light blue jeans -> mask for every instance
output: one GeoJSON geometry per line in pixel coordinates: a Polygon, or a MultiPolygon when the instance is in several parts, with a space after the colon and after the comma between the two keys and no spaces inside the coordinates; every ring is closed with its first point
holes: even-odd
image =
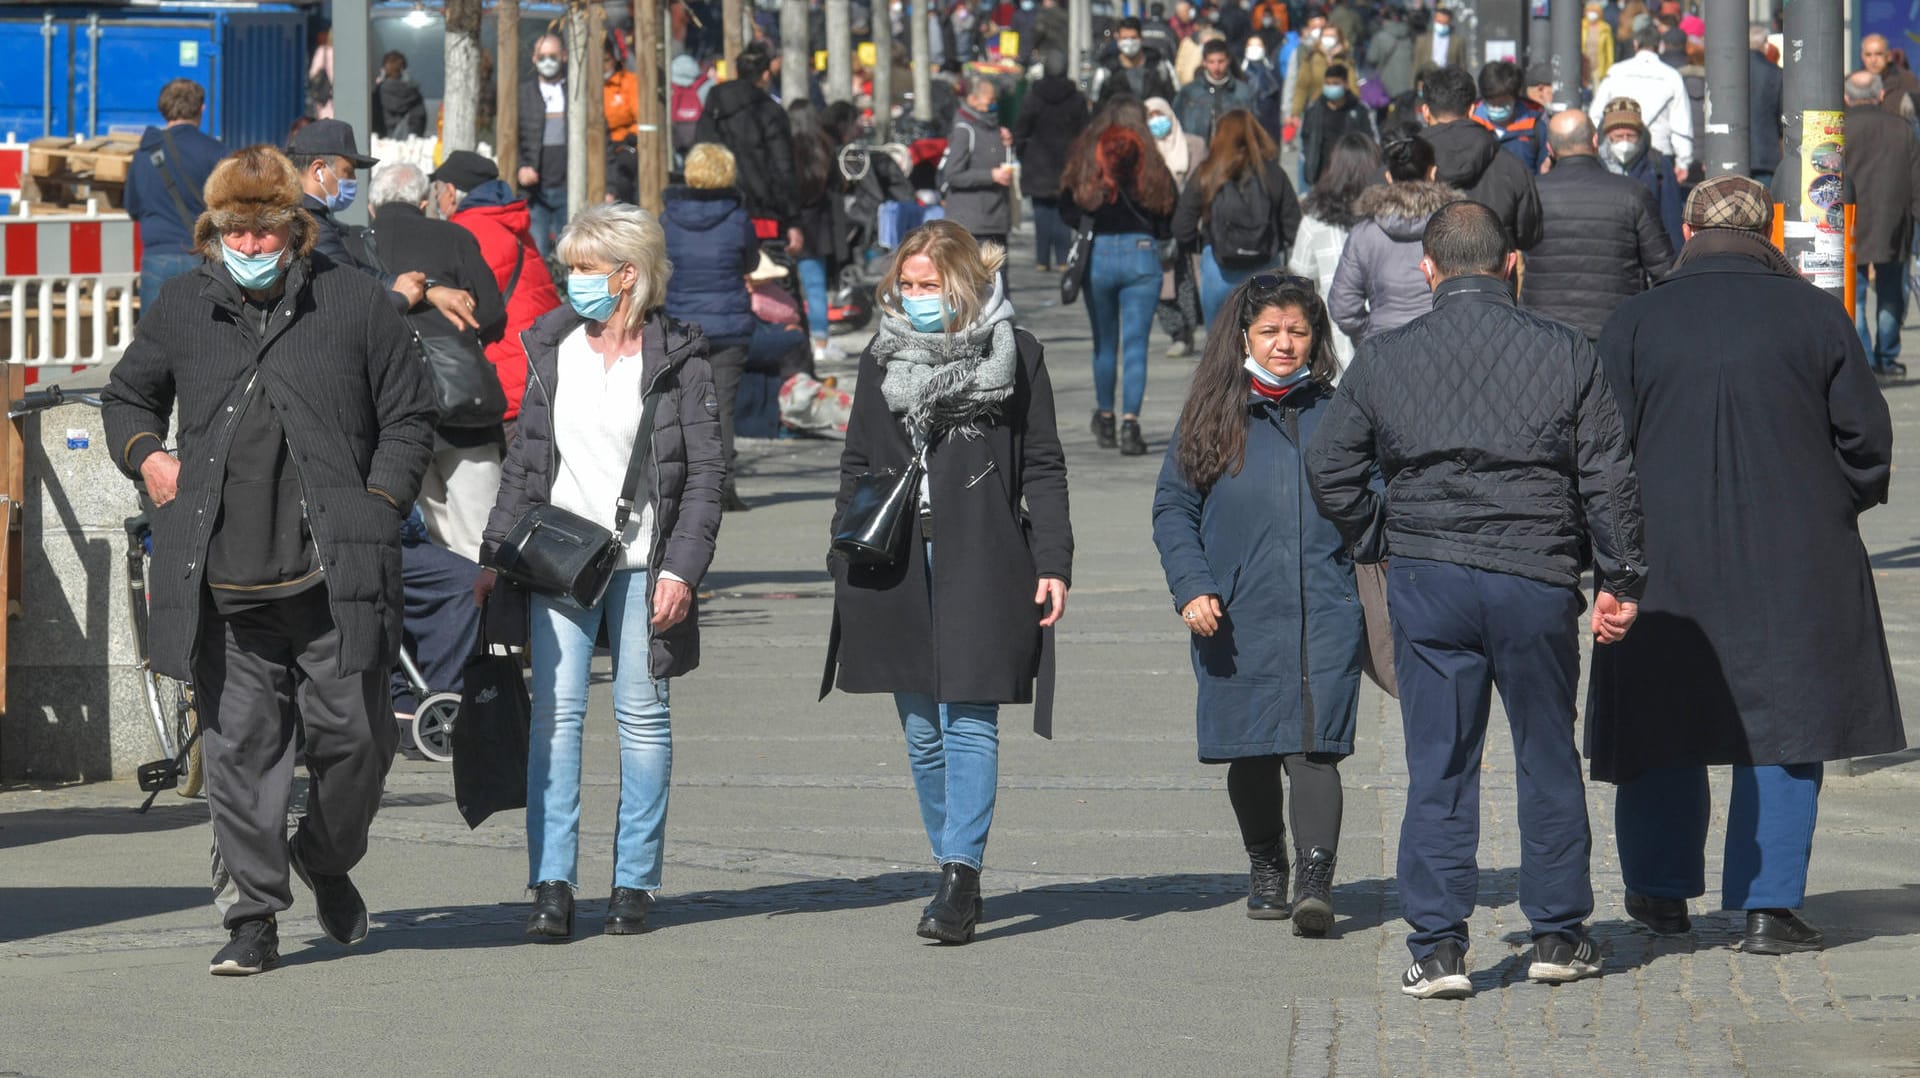
{"type": "MultiPolygon", "coordinates": [[[[937,864],[960,863],[980,870],[996,804],[997,786],[997,703],[940,703],[927,693],[894,693],[894,698],[905,736],[922,819],[937,864]]],[[[930,597],[933,556],[931,543],[925,545],[930,597]]]]}
{"type": "Polygon", "coordinates": [[[613,886],[655,891],[660,885],[672,755],[668,681],[649,677],[649,577],[643,569],[616,572],[603,600],[586,612],[537,596],[533,600],[530,641],[532,671],[527,821],[530,885],[561,879],[577,888],[581,774],[582,727],[587,707],[590,668],[600,624],[606,618],[613,659],[613,700],[620,747],[620,785],[613,886]]]}
{"type": "Polygon", "coordinates": [[[1162,271],[1154,237],[1146,233],[1095,234],[1084,295],[1093,341],[1093,365],[1096,410],[1106,414],[1114,411],[1116,367],[1122,376],[1121,414],[1136,417],[1142,408],[1147,379],[1148,347],[1153,317],[1158,306],[1162,271]]]}
{"type": "Polygon", "coordinates": [[[1247,280],[1262,273],[1273,272],[1272,268],[1230,269],[1222,267],[1214,260],[1212,246],[1207,246],[1202,252],[1200,259],[1200,279],[1199,283],[1202,312],[1210,333],[1215,318],[1232,291],[1247,280]]]}
{"type": "Polygon", "coordinates": [[[797,262],[797,270],[804,295],[804,300],[810,333],[815,342],[829,340],[830,328],[828,309],[828,289],[826,261],[818,258],[799,258],[797,262]]]}

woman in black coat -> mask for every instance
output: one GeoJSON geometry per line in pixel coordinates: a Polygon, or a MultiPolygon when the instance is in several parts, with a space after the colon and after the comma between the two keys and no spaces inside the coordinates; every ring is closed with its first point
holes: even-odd
{"type": "Polygon", "coordinates": [[[1044,77],[1035,82],[1024,97],[1013,130],[1015,154],[1020,163],[1020,189],[1032,199],[1037,252],[1036,265],[1043,273],[1065,264],[1074,237],[1062,221],[1060,209],[1061,179],[1072,143],[1089,122],[1089,103],[1074,81],[1066,77],[1066,56],[1050,49],[1043,57],[1044,77]]]}
{"type": "Polygon", "coordinates": [[[1339,370],[1326,308],[1305,278],[1261,275],[1233,290],[1211,332],[1177,429],[1169,445],[1153,504],[1154,537],[1176,608],[1192,635],[1192,659],[1199,690],[1196,716],[1201,760],[1229,764],[1227,787],[1250,860],[1249,918],[1293,919],[1295,935],[1323,936],[1332,923],[1331,887],[1343,806],[1337,762],[1353,752],[1363,627],[1351,563],[1338,531],[1312,508],[1302,453],[1330,399],[1339,370]],[[1298,869],[1294,901],[1286,899],[1289,864],[1283,817],[1282,770],[1293,787],[1292,817],[1298,869]]]}
{"type": "Polygon", "coordinates": [[[1033,702],[1046,631],[1064,615],[1073,550],[1063,452],[1057,435],[1051,387],[1038,341],[1012,324],[1013,310],[996,281],[1005,252],[992,245],[982,248],[959,225],[937,220],[905,237],[880,284],[881,328],[864,356],[842,461],[833,532],[839,534],[856,484],[864,474],[906,470],[917,455],[926,469],[909,512],[908,537],[890,564],[853,564],[837,553],[828,557],[837,595],[825,686],[856,693],[892,693],[904,729],[924,824],[943,877],[918,927],[919,936],[951,943],[970,942],[981,911],[979,875],[996,799],[999,704],[1033,702]]]}

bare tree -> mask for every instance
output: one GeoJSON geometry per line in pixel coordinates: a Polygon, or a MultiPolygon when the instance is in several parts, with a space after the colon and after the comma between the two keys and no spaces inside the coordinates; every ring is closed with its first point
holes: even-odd
{"type": "Polygon", "coordinates": [[[807,0],[782,0],[780,11],[781,63],[781,97],[784,105],[809,99],[809,78],[812,62],[809,40],[809,6],[807,0]]]}
{"type": "Polygon", "coordinates": [[[445,81],[441,139],[443,151],[472,150],[478,145],[477,123],[482,82],[480,33],[482,20],[482,0],[445,0],[445,81]]]}
{"type": "Polygon", "coordinates": [[[496,0],[495,10],[497,46],[495,71],[496,77],[495,149],[500,175],[510,183],[514,182],[518,153],[518,110],[519,74],[521,67],[519,25],[519,0],[496,0]]]}

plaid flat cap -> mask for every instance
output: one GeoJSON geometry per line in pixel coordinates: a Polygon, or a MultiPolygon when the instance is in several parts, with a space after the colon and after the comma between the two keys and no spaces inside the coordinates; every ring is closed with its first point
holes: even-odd
{"type": "Polygon", "coordinates": [[[1745,176],[1725,175],[1701,182],[1687,199],[1683,214],[1683,222],[1695,229],[1722,228],[1761,232],[1770,232],[1772,217],[1771,196],[1765,187],[1745,176]]]}

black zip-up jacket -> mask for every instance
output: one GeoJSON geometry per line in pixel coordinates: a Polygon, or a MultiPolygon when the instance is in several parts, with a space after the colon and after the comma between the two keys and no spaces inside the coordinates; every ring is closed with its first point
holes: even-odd
{"type": "Polygon", "coordinates": [[[1508,231],[1509,243],[1518,250],[1527,251],[1537,243],[1542,233],[1542,212],[1533,176],[1516,155],[1502,151],[1497,135],[1469,119],[1458,119],[1428,127],[1418,136],[1434,148],[1437,167],[1436,180],[1464,192],[1472,200],[1492,208],[1508,231]]]}
{"type": "Polygon", "coordinates": [[[150,582],[152,663],[162,674],[189,681],[200,632],[207,558],[232,455],[246,450],[234,441],[249,402],[263,397],[279,420],[304,497],[306,518],[325,578],[332,617],[341,635],[340,674],[390,668],[397,660],[403,610],[399,536],[402,510],[413,502],[432,453],[433,400],[425,370],[414,354],[411,336],[372,277],[315,253],[293,260],[262,339],[248,323],[241,293],[222,265],[210,264],[168,282],[111,377],[102,412],[116,465],[138,481],[140,463],[162,448],[177,407],[180,468],[177,498],[152,514],[154,567],[150,582]]]}
{"type": "Polygon", "coordinates": [[[1372,336],[1361,345],[1309,447],[1307,464],[1315,502],[1366,563],[1394,555],[1436,560],[1577,588],[1588,543],[1601,588],[1623,599],[1638,599],[1645,577],[1639,488],[1623,426],[1594,348],[1577,330],[1516,308],[1508,284],[1488,275],[1449,278],[1435,289],[1434,310],[1404,326],[1372,336]],[[1385,482],[1384,535],[1375,525],[1380,493],[1369,484],[1376,470],[1385,482]]]}
{"type": "MultiPolygon", "coordinates": [[[[714,554],[720,522],[720,492],[726,469],[718,419],[719,406],[707,357],[709,344],[701,329],[656,312],[649,316],[663,331],[664,355],[649,349],[643,355],[642,392],[664,392],[656,413],[645,483],[655,522],[648,571],[655,580],[663,570],[684,580],[696,593],[714,554]]],[[[528,380],[513,444],[503,466],[501,488],[483,536],[481,563],[491,566],[500,543],[529,508],[550,501],[557,458],[553,412],[558,383],[558,349],[564,339],[586,321],[570,307],[564,305],[543,317],[521,335],[528,357],[528,380]]],[[[685,620],[664,632],[652,632],[648,661],[652,678],[670,678],[691,672],[699,663],[698,604],[696,599],[685,620]]],[[[641,401],[626,404],[638,410],[641,401]]]]}
{"type": "Polygon", "coordinates": [[[766,91],[745,80],[733,80],[716,85],[708,96],[695,132],[698,142],[718,142],[728,147],[738,163],[736,184],[752,217],[778,220],[783,228],[794,225],[796,181],[791,123],[787,113],[766,91]]]}
{"type": "Polygon", "coordinates": [[[1670,270],[1675,255],[1650,191],[1640,181],[1611,173],[1592,155],[1560,156],[1551,172],[1540,178],[1537,187],[1543,221],[1543,238],[1527,254],[1525,282],[1520,297],[1524,307],[1572,326],[1596,342],[1607,319],[1622,301],[1644,290],[1670,270]]]}

